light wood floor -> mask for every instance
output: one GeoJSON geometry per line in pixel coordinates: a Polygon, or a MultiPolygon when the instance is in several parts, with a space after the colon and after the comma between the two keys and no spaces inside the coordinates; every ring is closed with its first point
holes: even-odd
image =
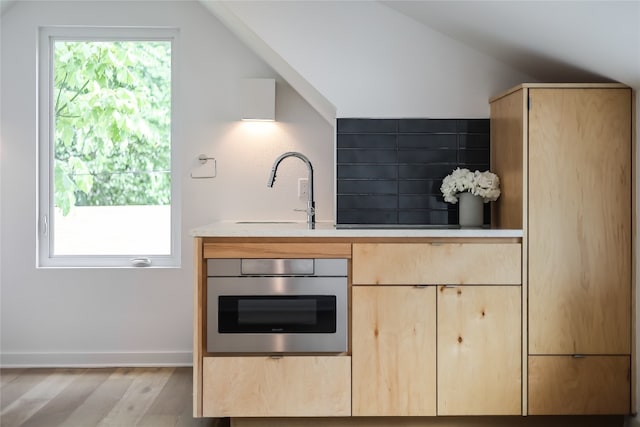
{"type": "Polygon", "coordinates": [[[137,426],[160,427],[222,427],[230,425],[227,419],[193,419],[192,414],[192,368],[107,368],[100,369],[0,369],[0,401],[1,405],[0,422],[1,427],[132,427],[137,426]]]}

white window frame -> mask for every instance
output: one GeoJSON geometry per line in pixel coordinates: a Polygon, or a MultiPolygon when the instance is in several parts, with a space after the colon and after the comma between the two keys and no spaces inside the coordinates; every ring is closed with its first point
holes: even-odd
{"type": "Polygon", "coordinates": [[[37,236],[37,267],[98,268],[111,267],[116,268],[139,267],[168,267],[179,268],[181,264],[181,214],[178,146],[176,137],[177,121],[176,92],[178,77],[178,30],[174,28],[128,27],[56,27],[39,27],[38,54],[38,176],[38,194],[36,230],[37,236]],[[75,41],[167,41],[171,43],[171,158],[170,164],[171,172],[171,232],[170,254],[162,255],[133,254],[129,255],[54,255],[52,230],[55,230],[53,204],[53,161],[52,150],[54,142],[54,120],[53,116],[54,88],[54,41],[75,41]]]}

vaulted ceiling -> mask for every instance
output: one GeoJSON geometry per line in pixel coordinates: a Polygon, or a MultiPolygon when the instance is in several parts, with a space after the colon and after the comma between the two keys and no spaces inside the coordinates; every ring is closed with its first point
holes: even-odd
{"type": "MultiPolygon", "coordinates": [[[[392,0],[381,3],[473,48],[491,56],[513,67],[542,81],[619,81],[640,90],[640,0],[609,0],[599,1],[587,0],[565,1],[510,1],[392,0]]],[[[2,14],[18,0],[0,0],[0,10],[2,14]]]]}
{"type": "Polygon", "coordinates": [[[640,90],[640,0],[613,1],[483,1],[381,1],[385,5],[467,45],[499,60],[542,81],[619,81],[640,90]]]}

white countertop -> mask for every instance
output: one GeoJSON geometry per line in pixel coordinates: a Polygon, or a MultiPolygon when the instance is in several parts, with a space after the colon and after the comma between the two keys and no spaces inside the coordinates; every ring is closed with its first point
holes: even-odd
{"type": "Polygon", "coordinates": [[[441,228],[391,229],[336,229],[334,222],[317,221],[315,229],[309,229],[305,222],[249,221],[219,221],[190,230],[190,234],[195,237],[353,237],[389,237],[393,238],[416,237],[460,237],[517,238],[522,237],[522,229],[488,229],[483,228],[473,229],[462,229],[458,228],[446,229],[441,228]]]}

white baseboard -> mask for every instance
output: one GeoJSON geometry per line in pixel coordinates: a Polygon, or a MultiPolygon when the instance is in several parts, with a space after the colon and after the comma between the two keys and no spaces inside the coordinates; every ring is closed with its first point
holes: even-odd
{"type": "Polygon", "coordinates": [[[143,367],[166,366],[192,366],[193,360],[191,352],[125,352],[119,353],[115,352],[103,353],[4,353],[0,354],[0,367],[5,368],[57,367],[143,367]]]}

